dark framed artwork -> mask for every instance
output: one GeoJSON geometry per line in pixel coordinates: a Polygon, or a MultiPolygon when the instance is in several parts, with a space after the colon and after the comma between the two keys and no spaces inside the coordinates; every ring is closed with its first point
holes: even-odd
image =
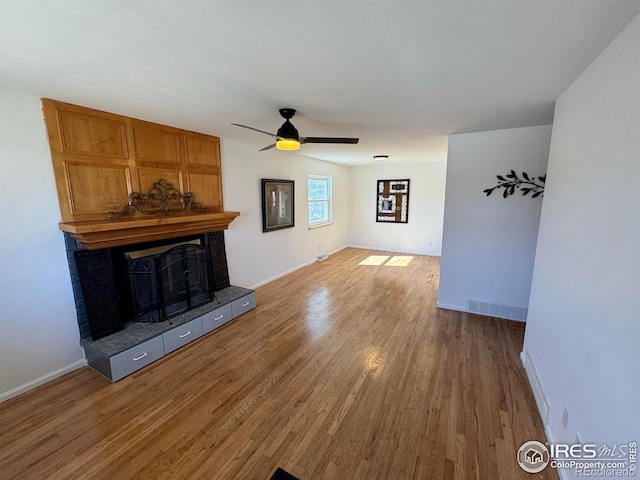
{"type": "Polygon", "coordinates": [[[262,179],[262,210],[263,232],[269,232],[275,230],[294,227],[294,180],[262,179]]]}
{"type": "Polygon", "coordinates": [[[410,179],[404,179],[402,180],[377,180],[377,202],[376,221],[386,223],[408,223],[409,199],[409,195],[410,179]]]}

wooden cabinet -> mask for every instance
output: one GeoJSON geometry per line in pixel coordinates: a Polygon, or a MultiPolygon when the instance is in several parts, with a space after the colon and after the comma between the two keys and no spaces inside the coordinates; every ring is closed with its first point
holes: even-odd
{"type": "Polygon", "coordinates": [[[208,213],[224,213],[223,205],[219,138],[47,99],[43,99],[42,103],[46,123],[63,223],[74,222],[101,221],[108,219],[109,212],[118,211],[128,203],[131,192],[146,193],[162,177],[182,193],[191,192],[196,201],[207,208],[208,213]]]}

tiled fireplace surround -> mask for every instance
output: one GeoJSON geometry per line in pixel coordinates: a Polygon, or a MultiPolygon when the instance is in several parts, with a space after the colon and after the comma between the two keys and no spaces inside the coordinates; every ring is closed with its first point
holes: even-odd
{"type": "MultiPolygon", "coordinates": [[[[84,250],[80,243],[67,233],[64,233],[65,245],[77,315],[78,324],[82,340],[91,340],[92,336],[79,273],[75,255],[76,251],[84,250]]],[[[217,242],[217,248],[215,248],[212,260],[213,266],[216,273],[216,284],[213,288],[214,291],[218,291],[229,286],[229,282],[226,255],[226,251],[224,245],[224,231],[211,232],[217,242]]],[[[135,250],[136,245],[130,245],[130,250],[135,250]]],[[[178,236],[175,240],[181,240],[178,236]]],[[[124,319],[125,323],[129,319],[124,319]]]]}

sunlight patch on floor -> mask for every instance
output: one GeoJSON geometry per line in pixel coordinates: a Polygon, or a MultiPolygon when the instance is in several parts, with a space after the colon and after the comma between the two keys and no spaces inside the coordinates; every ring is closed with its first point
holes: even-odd
{"type": "Polygon", "coordinates": [[[359,263],[359,265],[380,265],[384,263],[389,257],[390,256],[383,256],[371,255],[364,260],[359,263]]]}
{"type": "Polygon", "coordinates": [[[359,263],[358,265],[363,265],[376,266],[384,264],[386,266],[408,266],[414,256],[393,256],[389,261],[389,256],[375,255],[371,255],[359,263]]]}
{"type": "Polygon", "coordinates": [[[394,256],[384,265],[387,266],[408,266],[411,261],[413,257],[414,256],[394,256]]]}

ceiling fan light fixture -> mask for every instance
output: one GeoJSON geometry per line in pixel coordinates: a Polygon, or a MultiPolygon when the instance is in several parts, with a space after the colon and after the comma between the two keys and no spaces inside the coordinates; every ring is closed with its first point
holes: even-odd
{"type": "Polygon", "coordinates": [[[276,141],[276,148],[280,150],[298,150],[300,147],[300,143],[298,140],[292,139],[280,139],[276,141]]]}
{"type": "Polygon", "coordinates": [[[373,158],[374,161],[384,161],[388,160],[389,156],[390,155],[374,155],[373,158]]]}
{"type": "Polygon", "coordinates": [[[298,131],[288,119],[287,119],[278,130],[276,135],[284,139],[295,140],[299,140],[299,135],[298,131]]]}
{"type": "Polygon", "coordinates": [[[289,120],[295,115],[296,110],[291,108],[279,108],[280,115],[286,120],[275,134],[248,126],[235,123],[233,125],[261,133],[269,136],[277,141],[259,150],[260,151],[270,150],[275,147],[280,150],[298,150],[301,144],[307,144],[311,143],[322,144],[357,144],[360,138],[328,137],[300,137],[298,131],[289,120]]]}

